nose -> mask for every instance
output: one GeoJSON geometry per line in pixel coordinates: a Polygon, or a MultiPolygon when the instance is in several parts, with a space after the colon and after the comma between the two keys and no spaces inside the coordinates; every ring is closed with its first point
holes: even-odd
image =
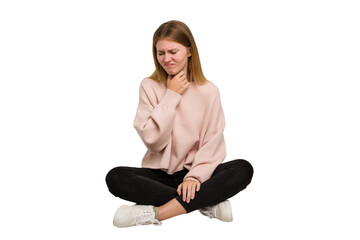
{"type": "Polygon", "coordinates": [[[171,61],[171,57],[170,54],[166,53],[164,55],[164,62],[167,63],[171,61]]]}

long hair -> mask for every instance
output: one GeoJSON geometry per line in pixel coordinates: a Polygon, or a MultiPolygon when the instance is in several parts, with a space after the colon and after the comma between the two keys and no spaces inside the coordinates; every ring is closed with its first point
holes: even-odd
{"type": "Polygon", "coordinates": [[[155,65],[155,70],[153,74],[148,78],[150,78],[160,83],[164,83],[166,85],[168,74],[160,64],[157,59],[157,52],[156,45],[159,40],[163,39],[167,39],[181,44],[186,47],[190,47],[191,56],[188,58],[188,62],[187,77],[188,81],[197,84],[205,84],[207,81],[202,71],[199,54],[196,45],[194,38],[190,30],[187,25],[179,21],[174,20],[163,23],[155,32],[153,38],[153,57],[155,65]]]}

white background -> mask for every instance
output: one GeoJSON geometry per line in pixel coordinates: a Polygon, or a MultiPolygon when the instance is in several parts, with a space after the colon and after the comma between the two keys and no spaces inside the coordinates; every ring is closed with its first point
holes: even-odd
{"type": "Polygon", "coordinates": [[[355,1],[322,1],[318,0],[284,1],[96,1],[0,1],[0,155],[1,161],[0,172],[1,196],[0,213],[1,239],[136,239],[359,239],[360,207],[359,187],[360,133],[359,121],[360,9],[355,1]],[[111,196],[105,184],[105,175],[112,168],[119,165],[139,166],[146,149],[132,126],[138,100],[138,88],[141,80],[151,74],[154,69],[151,49],[153,33],[160,24],[171,19],[181,20],[190,27],[197,43],[205,76],[219,87],[227,122],[225,133],[228,154],[226,161],[238,158],[248,159],[255,168],[254,180],[248,188],[231,199],[235,221],[228,223],[208,219],[197,212],[164,221],[162,227],[148,226],[119,229],[112,226],[112,217],[118,206],[130,203],[111,196]]]}

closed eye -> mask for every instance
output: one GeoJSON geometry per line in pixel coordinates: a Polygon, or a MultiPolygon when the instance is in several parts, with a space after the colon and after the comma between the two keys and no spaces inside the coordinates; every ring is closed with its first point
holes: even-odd
{"type": "MultiPolygon", "coordinates": [[[[169,53],[173,55],[177,53],[179,51],[175,50],[170,50],[169,53]]],[[[159,51],[156,53],[160,56],[164,54],[164,51],[159,51]]]]}

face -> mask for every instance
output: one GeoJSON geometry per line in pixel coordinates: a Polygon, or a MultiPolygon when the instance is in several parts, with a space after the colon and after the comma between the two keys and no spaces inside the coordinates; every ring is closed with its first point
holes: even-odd
{"type": "Polygon", "coordinates": [[[175,75],[184,69],[185,75],[187,72],[188,58],[191,56],[190,47],[186,47],[176,42],[169,40],[165,39],[161,39],[156,43],[157,55],[157,60],[169,75],[175,75]]]}

